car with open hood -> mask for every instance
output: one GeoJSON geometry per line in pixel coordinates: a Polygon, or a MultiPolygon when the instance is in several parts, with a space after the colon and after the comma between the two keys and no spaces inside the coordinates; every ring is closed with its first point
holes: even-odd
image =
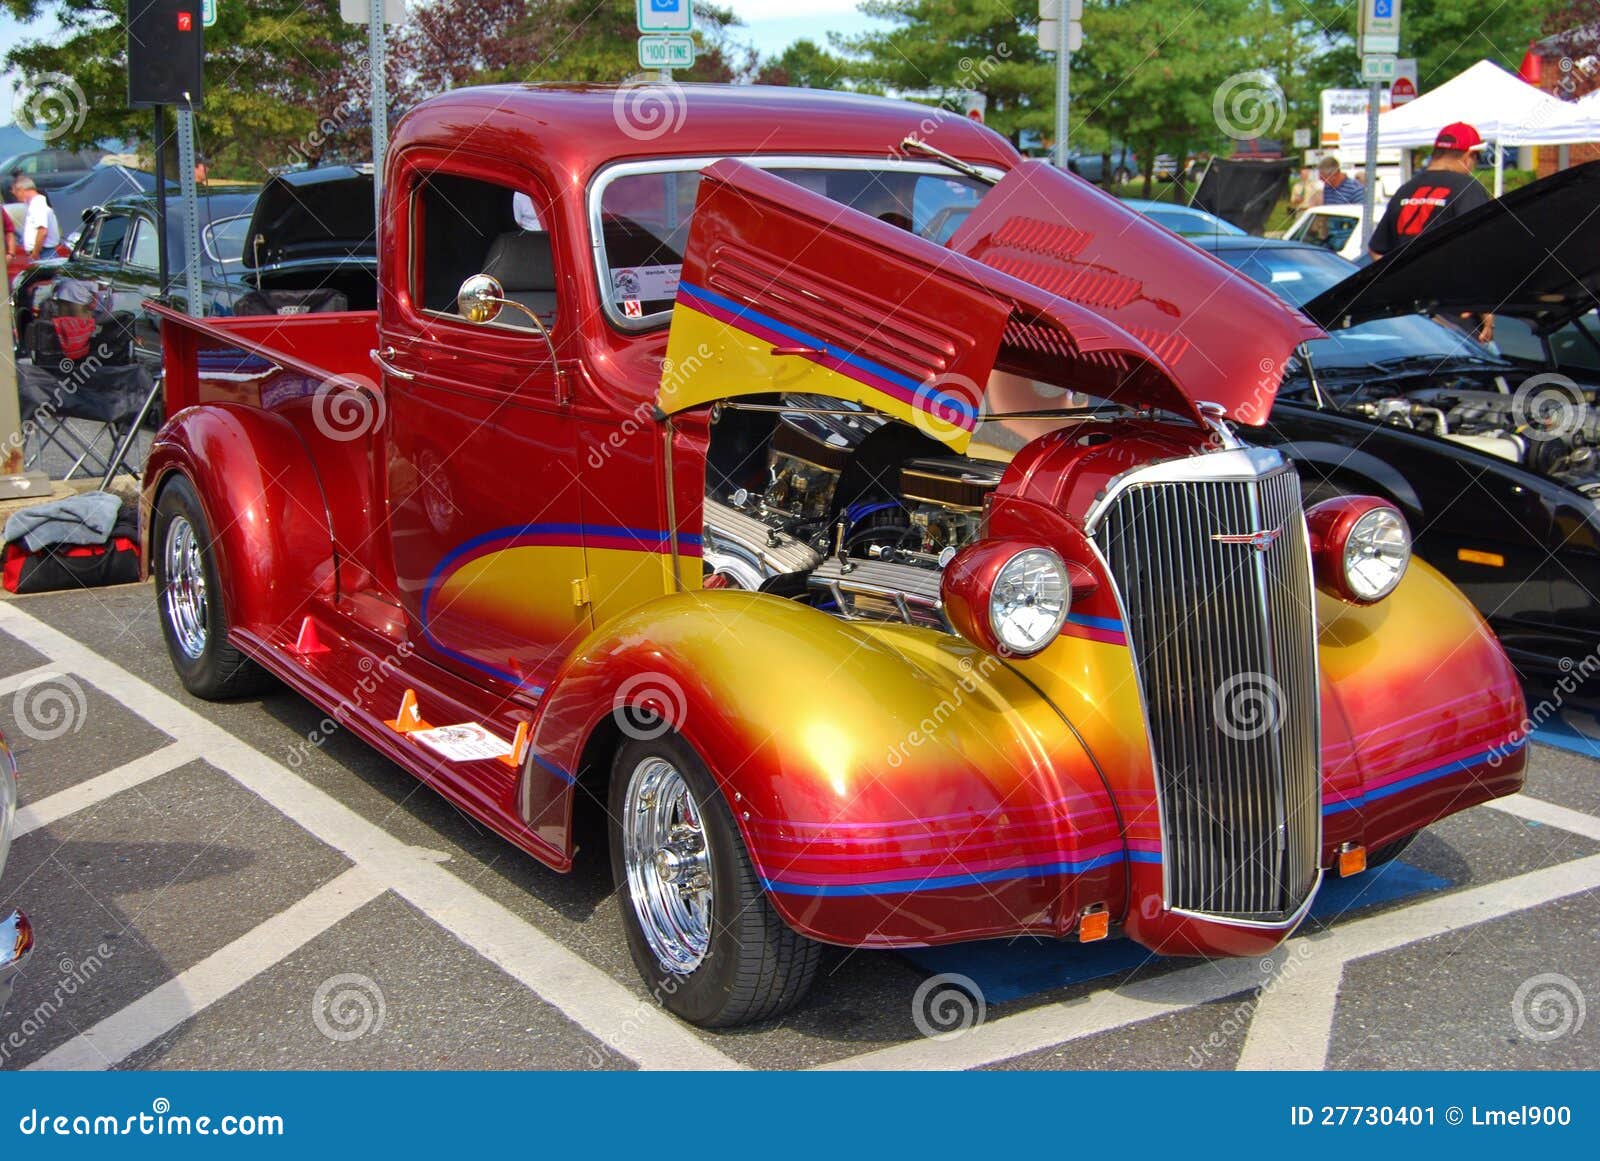
{"type": "Polygon", "coordinates": [[[1245,432],[1245,439],[1279,447],[1295,459],[1315,496],[1347,492],[1382,495],[1404,511],[1416,535],[1415,550],[1466,592],[1493,626],[1525,677],[1539,686],[1562,679],[1577,661],[1600,646],[1600,413],[1594,404],[1600,369],[1594,312],[1600,301],[1600,163],[1588,163],[1521,189],[1417,240],[1398,254],[1359,270],[1316,247],[1255,239],[1202,242],[1218,257],[1276,292],[1328,328],[1328,338],[1308,343],[1290,364],[1267,425],[1245,432]],[[1480,313],[1494,314],[1498,346],[1486,347],[1471,336],[1480,313]]]}
{"type": "Polygon", "coordinates": [[[1410,549],[1405,519],[1386,499],[1340,496],[1306,511],[1293,463],[1236,435],[1268,417],[1287,359],[1323,331],[1277,297],[1083,181],[1024,158],[992,130],[926,106],[846,94],[736,86],[474,88],[424,101],[398,123],[384,170],[378,310],[195,320],[165,310],[169,415],[147,460],[140,513],[162,629],[178,677],[198,697],[232,697],[281,680],[520,850],[569,871],[583,814],[604,826],[628,947],[653,997],[686,1020],[718,1027],[769,1017],[798,1003],[818,974],[821,944],[887,949],[1029,934],[1086,942],[1124,935],[1163,955],[1262,955],[1297,928],[1327,875],[1358,875],[1440,817],[1521,787],[1523,701],[1510,663],[1469,602],[1410,549]],[[971,206],[944,246],[922,234],[950,205],[971,206]]]}

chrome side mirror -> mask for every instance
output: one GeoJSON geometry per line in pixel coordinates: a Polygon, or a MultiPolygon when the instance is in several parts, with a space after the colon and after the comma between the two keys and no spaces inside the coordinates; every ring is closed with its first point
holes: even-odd
{"type": "Polygon", "coordinates": [[[499,314],[506,301],[501,283],[492,276],[480,273],[469,277],[461,283],[456,302],[458,313],[469,322],[481,324],[493,321],[499,314]]]}

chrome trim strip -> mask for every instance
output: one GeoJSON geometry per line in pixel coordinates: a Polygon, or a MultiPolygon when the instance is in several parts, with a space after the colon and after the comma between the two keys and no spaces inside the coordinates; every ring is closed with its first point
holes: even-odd
{"type": "Polygon", "coordinates": [[[1213,482],[1258,480],[1290,463],[1277,449],[1242,446],[1237,448],[1163,461],[1134,468],[1113,478],[1091,506],[1085,517],[1085,533],[1092,537],[1108,509],[1123,492],[1138,484],[1213,482]]]}
{"type": "Polygon", "coordinates": [[[1168,908],[1167,913],[1177,916],[1234,927],[1262,930],[1291,930],[1303,921],[1315,902],[1325,875],[1324,869],[1319,865],[1312,885],[1306,897],[1293,914],[1283,920],[1271,921],[1224,916],[1176,908],[1168,908]]]}
{"type": "MultiPolygon", "coordinates": [[[[642,174],[698,171],[716,162],[730,157],[761,169],[891,170],[933,176],[952,177],[952,171],[941,163],[876,156],[849,156],[757,154],[689,157],[666,157],[615,163],[600,169],[591,177],[586,196],[591,248],[597,281],[596,286],[603,311],[611,324],[623,332],[641,332],[659,327],[671,317],[671,309],[640,318],[628,318],[619,311],[608,296],[609,280],[604,253],[601,203],[605,189],[620,177],[642,174]]],[[[1004,170],[989,166],[978,166],[981,171],[997,180],[1004,175],[1004,170]]]]}

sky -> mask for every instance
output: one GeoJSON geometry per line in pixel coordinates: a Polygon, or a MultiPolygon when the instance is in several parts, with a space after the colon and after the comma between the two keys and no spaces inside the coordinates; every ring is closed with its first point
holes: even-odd
{"type": "MultiPolygon", "coordinates": [[[[775,56],[796,39],[809,38],[826,47],[828,30],[854,35],[870,28],[877,23],[857,11],[859,0],[720,0],[744,21],[744,26],[735,31],[735,38],[752,45],[764,56],[775,56]],[[805,14],[795,15],[802,6],[805,14]]],[[[55,30],[55,21],[49,18],[22,26],[10,14],[0,14],[0,55],[21,40],[45,38],[55,30]]],[[[19,78],[12,74],[0,72],[0,125],[9,125],[13,119],[13,95],[19,78]]]]}

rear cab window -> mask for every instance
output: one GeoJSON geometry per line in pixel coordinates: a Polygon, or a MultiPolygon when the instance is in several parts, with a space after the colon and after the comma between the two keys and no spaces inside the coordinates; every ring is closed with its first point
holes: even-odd
{"type": "MultiPolygon", "coordinates": [[[[590,186],[589,211],[604,309],[611,323],[625,330],[645,330],[667,322],[675,297],[702,170],[717,158],[697,158],[622,163],[602,171],[590,186]]],[[[742,159],[806,188],[896,226],[943,243],[990,187],[939,165],[881,159],[760,157],[742,159]]]]}

